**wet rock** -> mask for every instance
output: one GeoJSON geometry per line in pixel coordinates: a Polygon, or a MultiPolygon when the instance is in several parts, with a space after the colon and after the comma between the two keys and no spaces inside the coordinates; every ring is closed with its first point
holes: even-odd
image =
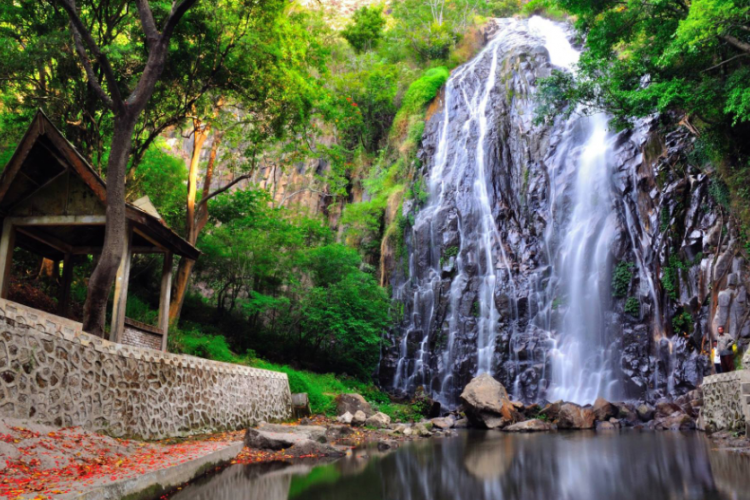
{"type": "Polygon", "coordinates": [[[381,412],[379,412],[366,419],[365,425],[381,429],[389,426],[391,422],[391,418],[387,415],[381,412]]]}
{"type": "Polygon", "coordinates": [[[432,424],[428,422],[428,423],[421,422],[414,424],[413,429],[413,433],[421,437],[430,437],[432,434],[431,430],[432,428],[432,424]]]}
{"type": "Polygon", "coordinates": [[[293,445],[295,441],[291,435],[282,435],[270,436],[267,434],[254,429],[247,429],[244,438],[244,443],[246,447],[254,449],[276,451],[289,448],[293,445]]]}
{"type": "Polygon", "coordinates": [[[460,397],[465,408],[467,417],[473,426],[490,429],[501,428],[516,422],[520,416],[508,397],[505,387],[490,375],[486,373],[473,379],[465,388],[460,397]]]}
{"type": "Polygon", "coordinates": [[[554,421],[558,419],[561,407],[562,407],[563,403],[561,400],[556,402],[550,403],[545,406],[540,413],[541,414],[546,416],[549,420],[554,421]]]}
{"type": "Polygon", "coordinates": [[[454,426],[455,422],[452,416],[446,416],[448,417],[436,418],[431,419],[433,426],[439,429],[444,430],[452,428],[454,426]]]}
{"type": "Polygon", "coordinates": [[[509,432],[544,432],[557,430],[557,427],[552,423],[536,419],[531,419],[511,425],[502,430],[509,432]]]}
{"type": "Polygon", "coordinates": [[[619,429],[619,425],[616,425],[608,421],[600,421],[596,423],[596,431],[614,431],[619,429]]]}
{"type": "Polygon", "coordinates": [[[361,410],[357,410],[359,411],[356,411],[352,418],[352,420],[351,425],[355,426],[359,426],[364,425],[367,419],[366,414],[361,410]]]}
{"type": "Polygon", "coordinates": [[[595,417],[594,412],[591,408],[583,407],[573,403],[564,403],[560,408],[560,410],[557,421],[558,428],[563,429],[590,429],[594,428],[595,417]]]}
{"type": "Polygon", "coordinates": [[[377,447],[378,451],[383,452],[392,449],[398,448],[398,442],[393,440],[382,440],[377,443],[377,447]]]}
{"type": "Polygon", "coordinates": [[[326,437],[332,441],[342,439],[352,435],[356,432],[353,428],[347,425],[332,425],[328,427],[326,433],[326,437]]]}
{"type": "Polygon", "coordinates": [[[365,414],[366,418],[371,416],[375,413],[368,402],[359,394],[354,393],[350,394],[341,394],[337,396],[335,400],[336,406],[336,411],[337,415],[342,415],[348,412],[355,416],[357,411],[361,411],[365,414]]]}
{"type": "Polygon", "coordinates": [[[656,419],[654,427],[657,430],[678,430],[682,431],[695,429],[696,425],[695,420],[688,415],[680,412],[676,412],[669,416],[656,419]]]}
{"type": "Polygon", "coordinates": [[[636,412],[640,421],[647,422],[653,419],[655,414],[655,409],[651,406],[645,403],[642,403],[636,407],[636,412]]]}
{"type": "Polygon", "coordinates": [[[682,408],[676,403],[672,401],[666,400],[661,400],[656,403],[655,412],[655,416],[658,418],[664,418],[673,414],[677,412],[682,412],[682,408]]]}
{"type": "Polygon", "coordinates": [[[616,406],[611,403],[600,397],[601,398],[597,398],[593,406],[593,410],[594,414],[596,420],[601,421],[607,421],[611,418],[617,416],[619,412],[616,406]]]}
{"type": "Polygon", "coordinates": [[[326,427],[311,425],[300,425],[294,426],[274,424],[267,423],[263,423],[256,429],[262,433],[271,434],[294,434],[315,441],[322,442],[326,442],[326,435],[327,431],[326,427]]]}
{"type": "Polygon", "coordinates": [[[346,455],[345,452],[332,446],[309,440],[296,444],[286,452],[296,458],[334,457],[342,457],[346,455]]]}
{"type": "Polygon", "coordinates": [[[469,420],[466,418],[461,418],[455,421],[453,428],[457,429],[466,428],[469,426],[469,420]]]}

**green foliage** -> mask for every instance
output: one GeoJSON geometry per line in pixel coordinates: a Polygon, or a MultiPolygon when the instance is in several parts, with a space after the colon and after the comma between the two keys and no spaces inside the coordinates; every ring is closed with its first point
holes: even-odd
{"type": "Polygon", "coordinates": [[[184,186],[187,181],[187,171],[184,161],[179,158],[164,151],[158,144],[149,148],[136,168],[131,181],[128,185],[129,190],[138,196],[147,195],[170,227],[178,227],[182,225],[185,208],[185,199],[184,186]]]}
{"type": "Polygon", "coordinates": [[[624,312],[633,316],[638,317],[640,316],[640,304],[639,300],[635,297],[629,297],[626,301],[624,308],[624,312]]]}
{"type": "Polygon", "coordinates": [[[673,300],[678,300],[680,270],[688,270],[688,265],[680,260],[676,255],[670,255],[667,265],[662,270],[662,288],[666,291],[668,296],[673,300]]]}
{"type": "Polygon", "coordinates": [[[719,178],[712,177],[709,184],[708,191],[709,194],[714,201],[725,209],[729,209],[731,203],[729,190],[727,184],[719,178]]]}
{"type": "Polygon", "coordinates": [[[562,81],[561,100],[582,103],[588,107],[606,109],[615,116],[615,122],[624,128],[635,117],[673,110],[698,118],[700,122],[732,127],[750,119],[747,55],[750,51],[746,44],[750,6],[730,0],[698,0],[687,3],[676,0],[653,2],[607,0],[596,2],[585,0],[552,0],[547,2],[576,16],[576,26],[585,43],[576,78],[562,81]]]}
{"type": "Polygon", "coordinates": [[[565,20],[567,16],[566,12],[560,8],[555,0],[532,0],[521,7],[521,12],[527,16],[538,15],[557,20],[565,20]]]}
{"type": "Polygon", "coordinates": [[[672,319],[672,326],[675,333],[691,333],[694,327],[692,315],[688,312],[683,310],[679,313],[675,314],[672,319]]]}
{"type": "Polygon", "coordinates": [[[627,295],[633,276],[632,270],[635,265],[631,262],[627,262],[623,261],[618,263],[613,272],[611,288],[613,297],[618,298],[623,298],[627,295]]]}
{"type": "Polygon", "coordinates": [[[361,52],[376,48],[383,35],[383,30],[385,26],[386,22],[383,16],[383,6],[364,6],[355,11],[352,17],[352,21],[341,33],[342,37],[353,47],[356,52],[361,52]]]}
{"type": "Polygon", "coordinates": [[[445,84],[449,76],[449,72],[447,68],[441,66],[429,69],[418,79],[413,82],[409,87],[402,100],[401,107],[397,116],[408,116],[421,112],[425,106],[431,102],[436,96],[441,87],[445,84]]]}

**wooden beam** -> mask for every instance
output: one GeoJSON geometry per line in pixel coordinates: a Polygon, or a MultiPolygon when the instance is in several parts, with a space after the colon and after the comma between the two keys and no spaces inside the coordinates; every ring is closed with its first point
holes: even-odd
{"type": "Polygon", "coordinates": [[[71,225],[106,225],[106,215],[48,215],[46,216],[10,217],[9,218],[14,226],[48,226],[71,225]]]}
{"type": "Polygon", "coordinates": [[[3,222],[2,233],[0,236],[0,298],[7,299],[9,286],[11,278],[12,260],[12,256],[15,243],[15,231],[13,226],[7,217],[3,222]]]}
{"type": "Polygon", "coordinates": [[[28,237],[47,245],[65,254],[69,253],[73,253],[73,247],[66,243],[51,235],[39,235],[22,227],[16,227],[17,232],[23,234],[28,237]]]}
{"type": "Polygon", "coordinates": [[[69,253],[65,253],[63,261],[63,269],[62,278],[60,286],[60,295],[58,301],[58,314],[66,318],[68,314],[68,307],[70,295],[70,291],[73,277],[73,256],[69,253]]]}
{"type": "Polygon", "coordinates": [[[134,232],[163,251],[167,251],[167,248],[161,243],[152,238],[146,234],[141,230],[137,228],[134,228],[134,232]]]}
{"type": "Polygon", "coordinates": [[[158,325],[162,333],[162,343],[161,350],[167,352],[167,346],[169,322],[169,309],[171,298],[172,272],[173,256],[171,252],[167,252],[164,256],[161,284],[160,300],[158,325]]]}
{"type": "Polygon", "coordinates": [[[126,311],[128,287],[132,252],[132,228],[129,224],[123,248],[123,254],[120,265],[117,271],[113,304],[112,319],[110,335],[110,340],[114,342],[121,343],[124,330],[126,311]]]}
{"type": "Polygon", "coordinates": [[[38,188],[9,207],[8,206],[7,212],[10,212],[24,202],[31,198],[36,194],[54,182],[59,178],[67,173],[67,170],[65,170],[52,177],[46,182],[40,185],[38,188]]]}

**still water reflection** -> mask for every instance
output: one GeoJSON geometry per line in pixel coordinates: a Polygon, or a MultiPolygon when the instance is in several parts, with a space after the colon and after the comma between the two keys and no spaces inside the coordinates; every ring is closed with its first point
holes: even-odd
{"type": "Polygon", "coordinates": [[[495,433],[464,433],[457,437],[416,442],[386,455],[368,451],[368,456],[352,457],[314,468],[302,465],[232,466],[218,474],[183,489],[172,500],[288,500],[552,500],[556,499],[587,500],[750,499],[750,461],[742,457],[712,450],[708,441],[700,434],[633,432],[607,434],[573,433],[518,435],[495,433]]]}

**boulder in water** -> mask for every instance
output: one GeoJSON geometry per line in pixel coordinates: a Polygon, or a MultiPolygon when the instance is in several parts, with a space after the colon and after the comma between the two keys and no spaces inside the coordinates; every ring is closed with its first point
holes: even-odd
{"type": "Polygon", "coordinates": [[[560,408],[557,424],[560,429],[591,429],[594,427],[595,417],[593,409],[586,407],[582,407],[573,403],[564,403],[560,408]]]}
{"type": "Polygon", "coordinates": [[[485,373],[474,378],[464,389],[460,397],[465,408],[467,417],[473,426],[490,429],[501,428],[516,422],[520,417],[516,409],[508,397],[507,391],[503,385],[489,374],[485,373]]]}
{"type": "Polygon", "coordinates": [[[554,431],[558,428],[552,423],[537,419],[532,419],[510,425],[503,430],[507,432],[543,432],[554,431]]]}
{"type": "Polygon", "coordinates": [[[341,423],[346,424],[351,424],[353,419],[353,414],[347,411],[343,414],[338,416],[336,420],[341,423]]]}
{"type": "Polygon", "coordinates": [[[640,420],[644,422],[647,422],[653,419],[655,414],[655,409],[651,406],[645,403],[639,404],[636,409],[636,412],[640,420]]]}
{"type": "Polygon", "coordinates": [[[430,420],[435,428],[442,430],[446,430],[452,428],[455,422],[452,416],[445,417],[439,418],[434,418],[430,420]]]}
{"type": "Polygon", "coordinates": [[[593,406],[593,410],[596,420],[604,422],[607,421],[611,418],[617,416],[619,412],[616,406],[611,403],[600,397],[601,398],[597,398],[593,406]]]}

